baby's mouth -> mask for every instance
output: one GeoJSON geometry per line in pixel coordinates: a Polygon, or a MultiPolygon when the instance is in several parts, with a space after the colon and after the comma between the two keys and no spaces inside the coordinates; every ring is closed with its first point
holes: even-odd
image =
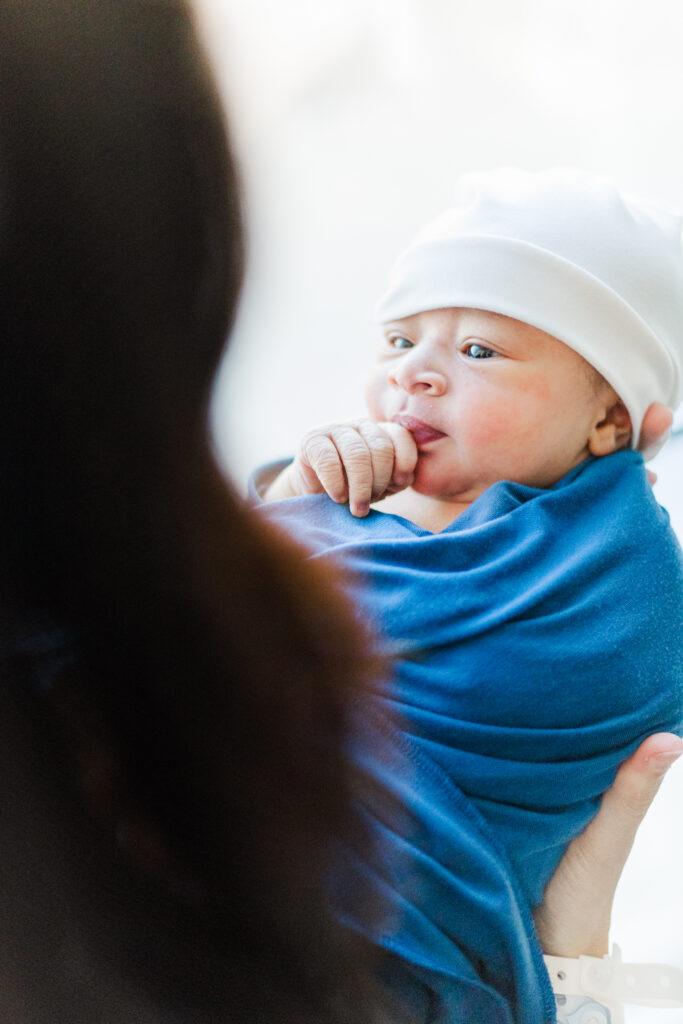
{"type": "Polygon", "coordinates": [[[416,444],[419,448],[430,443],[446,436],[446,434],[415,418],[406,414],[399,414],[393,417],[393,421],[404,427],[412,434],[416,444]]]}

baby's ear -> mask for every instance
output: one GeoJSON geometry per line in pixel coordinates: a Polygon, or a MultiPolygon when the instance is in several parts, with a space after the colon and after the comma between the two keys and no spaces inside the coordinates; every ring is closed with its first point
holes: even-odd
{"type": "Polygon", "coordinates": [[[629,444],[632,432],[631,418],[625,406],[621,400],[617,399],[607,410],[604,418],[595,425],[588,439],[588,447],[591,454],[595,456],[603,456],[624,448],[629,444]]]}

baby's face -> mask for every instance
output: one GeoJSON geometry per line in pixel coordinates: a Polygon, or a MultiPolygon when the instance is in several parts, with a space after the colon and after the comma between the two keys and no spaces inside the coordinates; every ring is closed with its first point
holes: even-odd
{"type": "Polygon", "coordinates": [[[453,308],[425,312],[385,324],[377,363],[365,392],[371,416],[377,421],[397,421],[413,434],[419,453],[413,490],[448,501],[472,501],[493,483],[504,479],[539,487],[549,487],[588,456],[590,435],[617,398],[613,390],[580,355],[549,334],[509,317],[473,309],[453,308]]]}

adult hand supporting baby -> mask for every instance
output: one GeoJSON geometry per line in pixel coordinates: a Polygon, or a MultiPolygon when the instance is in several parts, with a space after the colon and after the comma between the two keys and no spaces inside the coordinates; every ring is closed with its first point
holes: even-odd
{"type": "Polygon", "coordinates": [[[543,902],[535,913],[536,926],[541,946],[546,954],[577,958],[581,954],[601,957],[607,953],[610,921],[615,890],[638,829],[668,769],[683,752],[683,740],[673,734],[661,733],[647,738],[634,754],[622,765],[611,788],[605,793],[599,812],[583,833],[572,842],[546,889],[543,902]]]}
{"type": "Polygon", "coordinates": [[[399,424],[391,422],[376,423],[368,417],[315,428],[304,435],[295,458],[271,484],[264,497],[269,501],[301,495],[327,493],[337,504],[348,503],[352,514],[358,517],[367,515],[371,502],[410,486],[418,454],[412,434],[399,424]]]}
{"type": "MultiPolygon", "coordinates": [[[[673,419],[672,410],[660,403],[652,403],[646,411],[642,422],[639,447],[641,453],[646,462],[652,458],[659,450],[668,438],[673,419]]],[[[656,479],[656,474],[648,472],[652,484],[656,479]]]]}

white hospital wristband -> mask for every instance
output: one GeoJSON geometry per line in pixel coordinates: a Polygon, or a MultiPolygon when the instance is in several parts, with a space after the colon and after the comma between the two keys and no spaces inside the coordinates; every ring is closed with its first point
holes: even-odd
{"type": "Polygon", "coordinates": [[[576,958],[544,956],[556,1000],[558,1024],[624,1024],[623,1003],[629,1003],[653,1007],[683,1007],[683,972],[680,968],[659,964],[623,964],[619,947],[615,943],[612,953],[602,958],[583,956],[576,958]]]}

